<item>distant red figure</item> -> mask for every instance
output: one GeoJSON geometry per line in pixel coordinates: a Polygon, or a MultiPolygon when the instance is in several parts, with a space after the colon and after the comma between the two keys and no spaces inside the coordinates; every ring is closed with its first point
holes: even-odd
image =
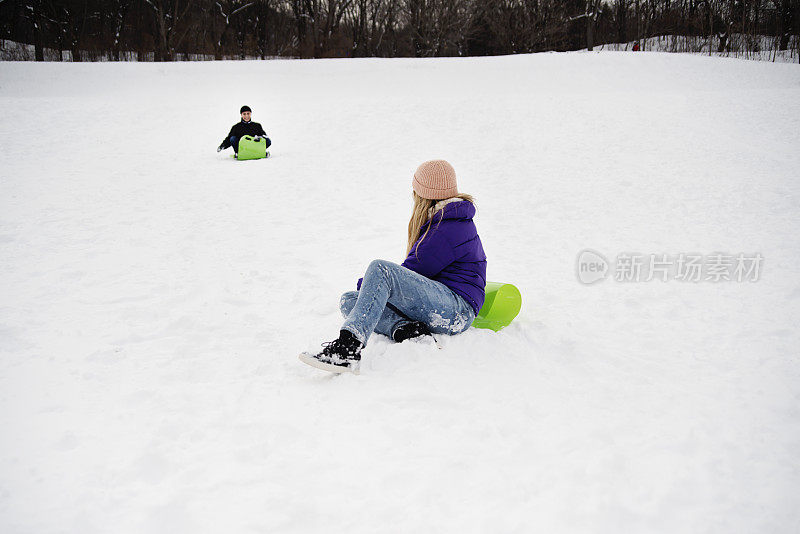
{"type": "Polygon", "coordinates": [[[632,51],[639,51],[640,49],[639,43],[637,42],[633,44],[632,51]]]}

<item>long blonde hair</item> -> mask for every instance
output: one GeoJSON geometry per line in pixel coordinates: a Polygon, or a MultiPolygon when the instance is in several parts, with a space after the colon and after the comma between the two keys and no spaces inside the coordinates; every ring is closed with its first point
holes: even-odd
{"type": "MultiPolygon", "coordinates": [[[[412,213],[408,226],[408,238],[406,255],[410,254],[418,238],[419,238],[415,252],[418,251],[419,246],[427,236],[436,214],[439,214],[439,223],[442,219],[444,206],[434,213],[429,213],[440,200],[434,200],[422,198],[414,191],[412,191],[414,202],[412,213]],[[420,236],[420,231],[422,227],[429,219],[432,223],[426,228],[424,233],[420,236]]],[[[474,204],[474,200],[472,196],[468,194],[461,193],[451,198],[459,198],[474,204]]]]}

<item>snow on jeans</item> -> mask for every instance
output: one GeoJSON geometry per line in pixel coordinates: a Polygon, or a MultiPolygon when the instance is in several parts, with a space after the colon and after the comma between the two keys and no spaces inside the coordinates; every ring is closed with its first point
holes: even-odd
{"type": "Polygon", "coordinates": [[[360,291],[347,292],[341,297],[340,308],[346,319],[341,328],[352,332],[364,345],[373,331],[389,336],[399,323],[415,320],[427,324],[432,333],[455,335],[464,331],[472,324],[475,314],[473,309],[464,299],[442,283],[430,279],[393,262],[381,260],[373,260],[365,273],[360,291]]]}

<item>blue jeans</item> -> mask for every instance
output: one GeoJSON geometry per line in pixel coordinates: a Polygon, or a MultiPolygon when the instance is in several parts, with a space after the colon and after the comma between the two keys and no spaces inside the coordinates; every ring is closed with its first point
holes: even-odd
{"type": "Polygon", "coordinates": [[[418,321],[426,324],[432,333],[454,335],[462,332],[470,327],[475,317],[475,312],[465,300],[443,284],[428,278],[395,263],[383,260],[373,260],[365,273],[360,291],[347,292],[341,297],[340,308],[346,319],[341,329],[350,331],[364,346],[373,331],[389,336],[396,327],[405,322],[418,321]]]}

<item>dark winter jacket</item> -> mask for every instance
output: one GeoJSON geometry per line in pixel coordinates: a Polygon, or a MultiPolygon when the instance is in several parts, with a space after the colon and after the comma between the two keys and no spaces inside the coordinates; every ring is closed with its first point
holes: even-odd
{"type": "Polygon", "coordinates": [[[222,142],[220,146],[224,149],[228,148],[232,146],[230,139],[233,136],[239,139],[245,135],[266,137],[266,134],[262,127],[259,123],[251,121],[249,123],[242,120],[231,128],[230,132],[222,142]]]}
{"type": "Polygon", "coordinates": [[[446,204],[441,212],[436,214],[420,228],[420,235],[424,234],[427,227],[432,226],[417,249],[417,241],[402,266],[443,284],[462,297],[471,305],[477,315],[485,299],[486,273],[486,257],[473,218],[476,212],[475,206],[470,201],[457,201],[446,204]]]}

